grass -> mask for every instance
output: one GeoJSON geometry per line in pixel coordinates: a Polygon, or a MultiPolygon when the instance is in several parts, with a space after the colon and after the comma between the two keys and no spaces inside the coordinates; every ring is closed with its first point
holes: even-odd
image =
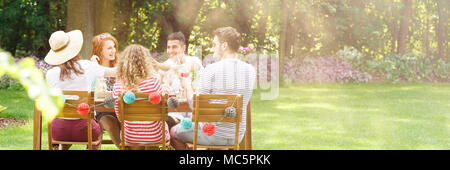
{"type": "Polygon", "coordinates": [[[293,87],[280,89],[278,99],[274,101],[258,101],[260,93],[254,93],[252,107],[253,145],[255,149],[396,149],[450,149],[450,143],[449,139],[450,133],[450,86],[446,84],[437,85],[433,84],[407,85],[379,84],[313,84],[311,85],[298,85],[293,87]]]}
{"type": "MultiPolygon", "coordinates": [[[[280,89],[278,99],[270,101],[260,100],[263,90],[256,90],[252,98],[252,121],[253,149],[269,150],[274,149],[286,150],[307,149],[446,149],[450,149],[450,84],[377,84],[302,84],[280,89]]],[[[12,127],[0,130],[0,149],[32,149],[32,103],[26,96],[26,92],[6,91],[0,90],[0,104],[9,108],[0,114],[0,117],[9,117],[30,120],[26,125],[12,127]]],[[[44,126],[42,138],[43,149],[47,149],[47,130],[44,126]]],[[[111,145],[104,145],[101,149],[116,149],[111,145]]],[[[77,146],[72,149],[84,149],[84,146],[77,146]]]]}

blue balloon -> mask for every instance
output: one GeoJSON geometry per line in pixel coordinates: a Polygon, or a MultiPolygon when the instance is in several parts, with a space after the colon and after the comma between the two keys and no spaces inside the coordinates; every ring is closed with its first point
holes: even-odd
{"type": "Polygon", "coordinates": [[[185,129],[186,129],[186,130],[191,128],[192,126],[192,120],[188,118],[184,118],[181,122],[181,126],[185,129]]]}
{"type": "Polygon", "coordinates": [[[126,104],[133,104],[135,101],[135,94],[133,93],[134,92],[128,91],[124,94],[123,99],[126,104]]]}

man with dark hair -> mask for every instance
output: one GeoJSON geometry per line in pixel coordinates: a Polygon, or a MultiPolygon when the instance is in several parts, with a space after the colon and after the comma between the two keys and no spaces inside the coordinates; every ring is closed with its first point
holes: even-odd
{"type": "MultiPolygon", "coordinates": [[[[217,62],[209,65],[204,69],[200,75],[199,86],[197,90],[199,94],[239,94],[243,95],[243,99],[242,108],[247,108],[248,103],[249,103],[256,80],[256,72],[254,66],[239,60],[237,52],[240,46],[240,33],[235,29],[231,27],[223,27],[214,31],[214,38],[212,48],[215,58],[221,59],[217,62]]],[[[220,122],[222,123],[212,122],[199,122],[199,129],[202,129],[206,123],[211,123],[217,128],[214,134],[210,136],[205,135],[202,130],[199,130],[198,137],[198,144],[203,145],[234,145],[235,127],[236,123],[220,122]]],[[[171,139],[171,144],[177,149],[186,149],[185,143],[189,142],[193,143],[194,130],[193,128],[185,129],[179,124],[170,129],[171,139]]],[[[242,109],[242,121],[240,122],[239,135],[238,141],[241,142],[243,138],[246,128],[246,109],[242,109]]],[[[190,87],[191,83],[183,79],[182,86],[185,87],[189,97],[188,98],[191,105],[192,101],[193,92],[190,87]]]]}
{"type": "MultiPolygon", "coordinates": [[[[183,33],[181,32],[176,32],[171,34],[170,34],[167,39],[168,41],[171,40],[177,40],[183,44],[186,45],[186,41],[183,33]]],[[[185,47],[184,48],[185,50],[185,47]]]]}
{"type": "MultiPolygon", "coordinates": [[[[164,62],[159,65],[159,72],[162,76],[162,85],[163,91],[166,91],[170,94],[176,94],[179,96],[187,96],[181,89],[182,89],[180,81],[184,78],[180,78],[180,74],[187,75],[185,78],[192,80],[194,75],[190,74],[191,73],[198,72],[203,69],[202,62],[198,57],[192,56],[188,56],[186,53],[186,41],[183,33],[179,32],[175,32],[168,36],[167,47],[167,54],[169,58],[164,62]]],[[[190,112],[181,113],[179,112],[170,112],[169,115],[169,119],[168,124],[170,128],[181,121],[185,117],[191,117],[192,113],[190,112]]]]}
{"type": "Polygon", "coordinates": [[[229,48],[229,50],[233,52],[237,52],[240,46],[241,35],[240,34],[235,28],[231,27],[221,27],[223,28],[219,28],[214,31],[214,34],[218,39],[220,43],[226,43],[226,44],[229,48]]]}

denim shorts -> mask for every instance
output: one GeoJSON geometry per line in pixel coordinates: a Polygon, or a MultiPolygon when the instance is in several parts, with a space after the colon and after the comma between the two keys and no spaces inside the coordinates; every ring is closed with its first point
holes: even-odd
{"type": "MultiPolygon", "coordinates": [[[[210,136],[207,136],[202,130],[203,124],[199,122],[199,128],[198,132],[197,143],[200,145],[212,145],[225,146],[229,146],[234,145],[234,138],[228,138],[218,137],[214,135],[210,136]]],[[[195,126],[194,123],[190,129],[184,129],[181,125],[181,123],[180,123],[175,126],[174,125],[175,131],[175,138],[176,138],[184,143],[193,143],[194,137],[194,130],[195,126]]],[[[239,136],[238,141],[239,144],[242,140],[243,136],[239,136]]]]}

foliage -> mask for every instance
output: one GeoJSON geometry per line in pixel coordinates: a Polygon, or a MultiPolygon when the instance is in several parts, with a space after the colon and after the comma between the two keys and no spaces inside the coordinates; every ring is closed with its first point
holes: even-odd
{"type": "Polygon", "coordinates": [[[32,100],[36,100],[36,105],[37,109],[41,110],[44,117],[49,122],[62,108],[64,104],[62,97],[62,93],[60,89],[51,88],[46,82],[42,73],[35,65],[36,64],[34,59],[29,57],[25,58],[19,62],[15,64],[14,60],[9,53],[5,52],[0,52],[0,76],[7,74],[12,78],[18,80],[22,84],[28,95],[32,100]]]}
{"type": "Polygon", "coordinates": [[[44,57],[45,55],[50,49],[48,42],[49,35],[56,30],[64,30],[66,24],[65,11],[66,0],[59,1],[41,0],[9,0],[7,1],[0,1],[0,46],[6,50],[12,52],[12,56],[25,56],[34,54],[40,58],[44,57]]]}
{"type": "Polygon", "coordinates": [[[387,80],[395,82],[403,81],[414,82],[428,81],[429,82],[441,81],[446,82],[449,78],[449,69],[450,71],[449,63],[442,59],[439,59],[433,62],[432,58],[419,54],[409,53],[401,55],[399,54],[394,54],[388,55],[382,58],[374,58],[376,59],[366,58],[362,57],[362,55],[359,51],[352,47],[344,47],[344,49],[337,52],[336,56],[337,55],[352,63],[353,67],[359,70],[366,70],[373,74],[384,75],[387,80]]]}
{"type": "MultiPolygon", "coordinates": [[[[397,52],[401,22],[408,19],[402,12],[405,5],[403,0],[340,0],[306,0],[302,1],[286,0],[279,1],[263,0],[172,0],[147,1],[131,0],[123,1],[115,0],[113,35],[117,38],[121,49],[132,43],[141,44],[158,53],[157,57],[159,61],[167,58],[165,40],[168,34],[177,31],[183,31],[188,42],[188,54],[197,56],[205,60],[204,63],[212,63],[208,57],[212,52],[210,47],[215,29],[222,26],[232,26],[242,33],[241,43],[243,47],[253,46],[256,53],[279,54],[280,50],[288,54],[279,59],[303,61],[307,58],[333,56],[343,49],[350,47],[359,52],[357,59],[345,59],[360,72],[377,73],[393,81],[431,81],[448,79],[448,53],[449,47],[448,20],[450,9],[446,0],[412,0],[411,16],[406,38],[406,51],[397,52]],[[288,11],[288,28],[282,28],[283,11],[288,11]],[[287,33],[286,47],[280,47],[280,38],[283,32],[287,33]]],[[[52,31],[66,28],[66,1],[9,0],[0,2],[0,45],[19,56],[35,55],[41,59],[49,49],[47,41],[52,31]]],[[[351,78],[357,75],[341,74],[351,78]]]]}

